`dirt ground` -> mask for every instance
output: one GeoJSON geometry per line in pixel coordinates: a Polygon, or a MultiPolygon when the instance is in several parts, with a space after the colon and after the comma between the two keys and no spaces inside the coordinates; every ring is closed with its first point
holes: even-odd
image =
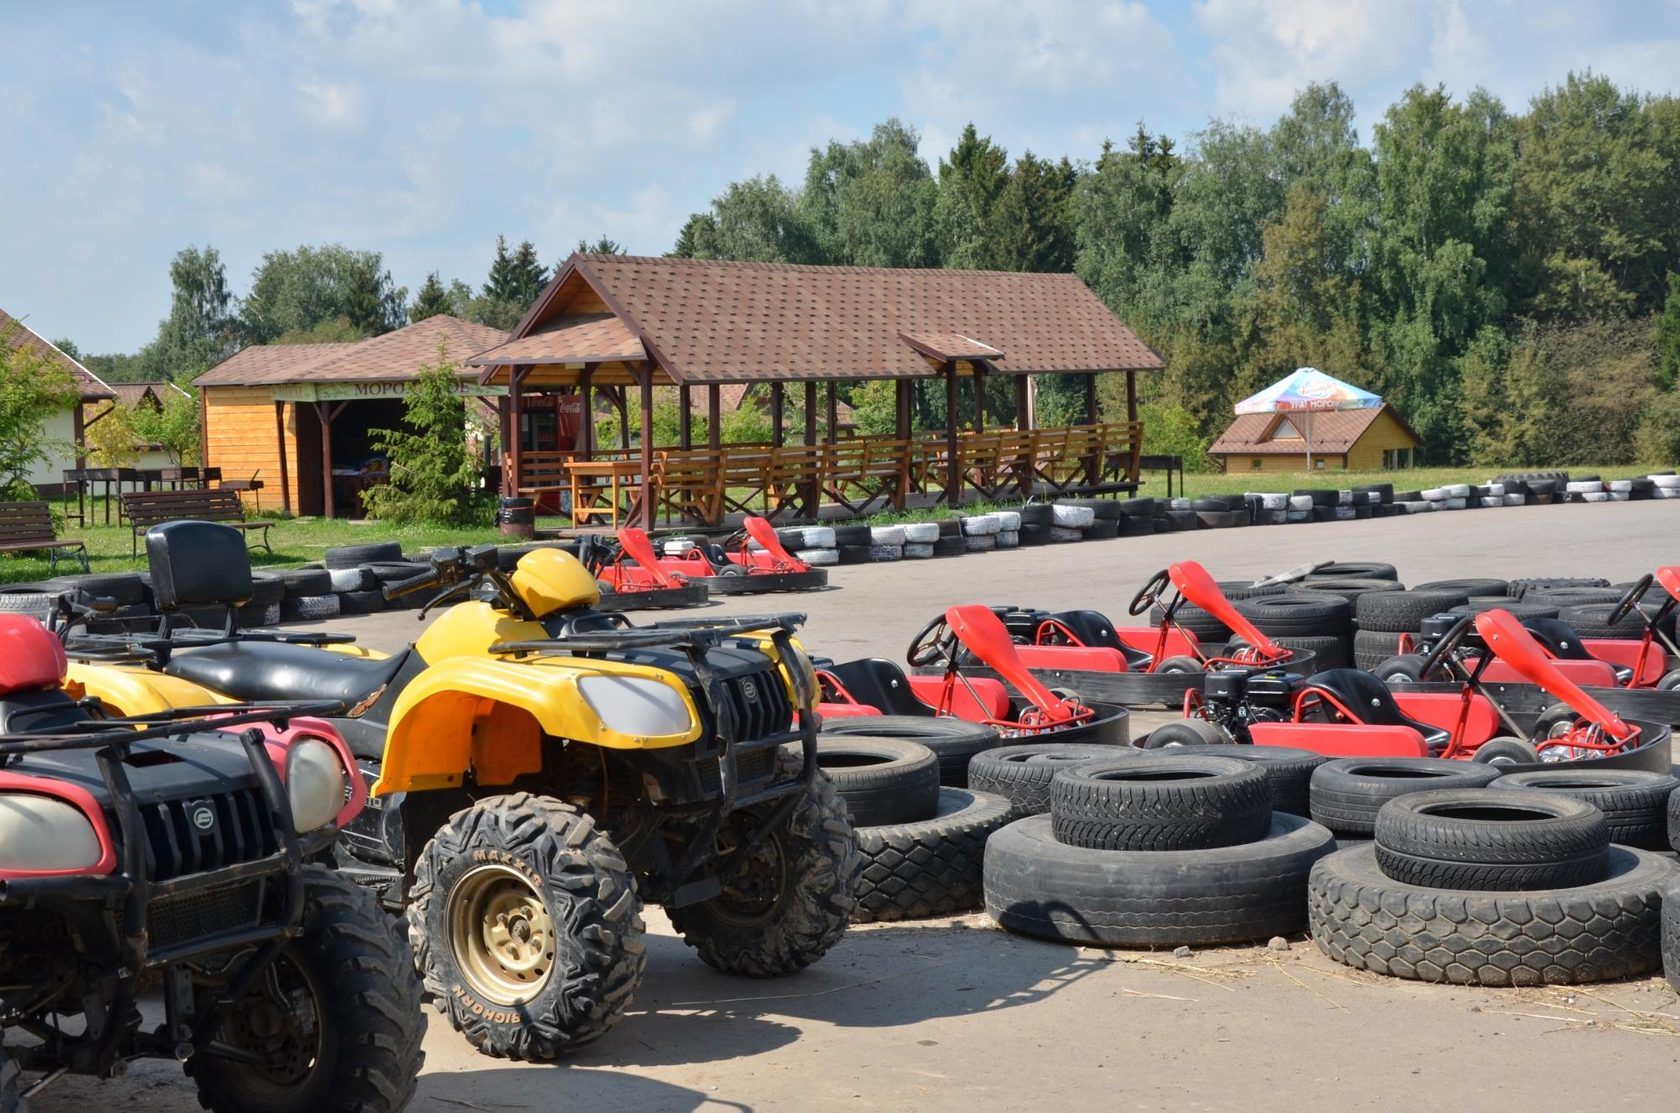
{"type": "MultiPolygon", "coordinates": [[[[627,1018],[606,1038],[559,1066],[518,1065],[482,1058],[433,1014],[416,1109],[432,1113],[508,1110],[735,1111],[861,1109],[924,1111],[1043,1109],[1317,1111],[1644,1109],[1671,1099],[1680,1075],[1680,1001],[1659,978],[1574,989],[1503,991],[1426,986],[1354,972],[1331,962],[1300,936],[1283,952],[1262,946],[1208,949],[1188,955],[1070,948],[1006,935],[983,917],[855,929],[826,959],[799,976],[771,983],[727,978],[705,968],[652,912],[648,975],[627,1018]]],[[[1097,607],[1117,617],[1142,580],[1174,559],[1198,558],[1219,578],[1257,576],[1312,559],[1391,561],[1406,583],[1461,576],[1601,575],[1620,582],[1680,558],[1680,505],[1651,502],[1499,511],[1128,539],[932,562],[836,569],[827,593],[729,602],[713,613],[808,612],[807,646],[839,660],[866,654],[900,659],[913,632],[942,607],[961,602],[1097,607]]],[[[35,1100],[34,1113],[113,1109],[160,1113],[197,1109],[191,1088],[171,1063],[140,1065],[122,1082],[63,1081],[35,1100]]],[[[419,629],[410,612],[337,623],[378,648],[395,648],[419,629]]]]}

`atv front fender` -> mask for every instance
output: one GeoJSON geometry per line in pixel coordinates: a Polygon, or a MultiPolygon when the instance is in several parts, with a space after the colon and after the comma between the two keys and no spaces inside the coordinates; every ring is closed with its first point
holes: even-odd
{"type": "Polygon", "coordinates": [[[689,745],[701,736],[703,720],[688,689],[678,680],[660,669],[607,660],[555,657],[528,662],[464,657],[447,659],[427,669],[401,692],[392,712],[376,795],[460,787],[469,768],[480,785],[507,784],[521,774],[541,771],[543,737],[558,737],[614,749],[655,749],[689,745]],[[685,710],[687,725],[678,732],[648,734],[629,733],[619,728],[629,715],[616,704],[617,692],[605,684],[587,698],[580,684],[592,678],[617,678],[664,688],[666,707],[685,710]]]}
{"type": "Polygon", "coordinates": [[[93,664],[71,660],[67,666],[66,685],[82,685],[86,695],[101,699],[110,714],[121,716],[145,715],[179,708],[196,707],[239,702],[229,697],[183,679],[140,667],[93,664]]]}

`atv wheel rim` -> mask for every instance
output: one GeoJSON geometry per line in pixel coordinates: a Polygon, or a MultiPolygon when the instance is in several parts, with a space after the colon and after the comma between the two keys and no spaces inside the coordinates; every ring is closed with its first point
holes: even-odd
{"type": "Polygon", "coordinates": [[[502,865],[485,865],[468,872],[455,886],[450,895],[450,942],[457,965],[477,993],[495,1004],[510,1006],[523,1004],[542,990],[555,966],[556,930],[540,890],[521,872],[502,865]]]}
{"type": "Polygon", "coordinates": [[[288,1094],[307,1084],[322,1053],[322,1033],[319,997],[313,984],[297,964],[283,954],[274,961],[226,1020],[221,1037],[229,1046],[257,1057],[261,1062],[237,1062],[236,1069],[246,1073],[246,1083],[268,1094],[288,1094]]]}
{"type": "MultiPolygon", "coordinates": [[[[779,834],[772,833],[762,838],[752,852],[739,862],[728,877],[722,878],[723,892],[709,903],[719,919],[739,927],[759,927],[772,922],[786,885],[787,869],[779,834]]],[[[741,832],[727,829],[718,840],[719,860],[727,860],[739,845],[741,832]]]]}

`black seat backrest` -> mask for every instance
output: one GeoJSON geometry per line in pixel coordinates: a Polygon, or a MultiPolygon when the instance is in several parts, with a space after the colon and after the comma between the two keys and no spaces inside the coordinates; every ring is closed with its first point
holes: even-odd
{"type": "Polygon", "coordinates": [[[154,599],[158,610],[168,612],[187,605],[224,604],[233,607],[245,604],[252,595],[252,577],[247,548],[240,531],[229,526],[199,521],[173,521],[150,527],[145,538],[154,599]]]}
{"type": "Polygon", "coordinates": [[[1582,644],[1579,635],[1566,623],[1556,618],[1530,618],[1523,621],[1523,626],[1550,652],[1559,659],[1583,660],[1592,659],[1582,644]]]}
{"type": "Polygon", "coordinates": [[[1432,749],[1438,749],[1448,741],[1450,732],[1409,718],[1402,712],[1386,684],[1374,674],[1359,669],[1339,668],[1325,670],[1306,678],[1303,686],[1306,690],[1321,689],[1333,695],[1364,723],[1372,725],[1406,726],[1417,730],[1432,749]]]}
{"type": "Polygon", "coordinates": [[[1059,612],[1049,617],[1067,627],[1084,646],[1109,648],[1122,652],[1131,667],[1146,665],[1151,657],[1148,653],[1132,648],[1122,641],[1115,632],[1114,625],[1106,615],[1089,609],[1059,612]]]}
{"type": "Polygon", "coordinates": [[[877,658],[855,660],[827,668],[858,702],[879,708],[884,714],[926,716],[935,715],[933,708],[916,698],[902,669],[892,661],[877,658]]]}

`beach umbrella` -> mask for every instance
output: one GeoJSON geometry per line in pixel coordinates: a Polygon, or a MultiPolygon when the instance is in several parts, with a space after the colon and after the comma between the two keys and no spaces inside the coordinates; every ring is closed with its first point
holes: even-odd
{"type": "Polygon", "coordinates": [[[1316,411],[1351,410],[1373,408],[1383,405],[1380,397],[1313,368],[1302,367],[1275,383],[1236,404],[1235,411],[1238,415],[1269,413],[1304,414],[1301,426],[1305,450],[1307,470],[1311,471],[1311,414],[1316,411]]]}

